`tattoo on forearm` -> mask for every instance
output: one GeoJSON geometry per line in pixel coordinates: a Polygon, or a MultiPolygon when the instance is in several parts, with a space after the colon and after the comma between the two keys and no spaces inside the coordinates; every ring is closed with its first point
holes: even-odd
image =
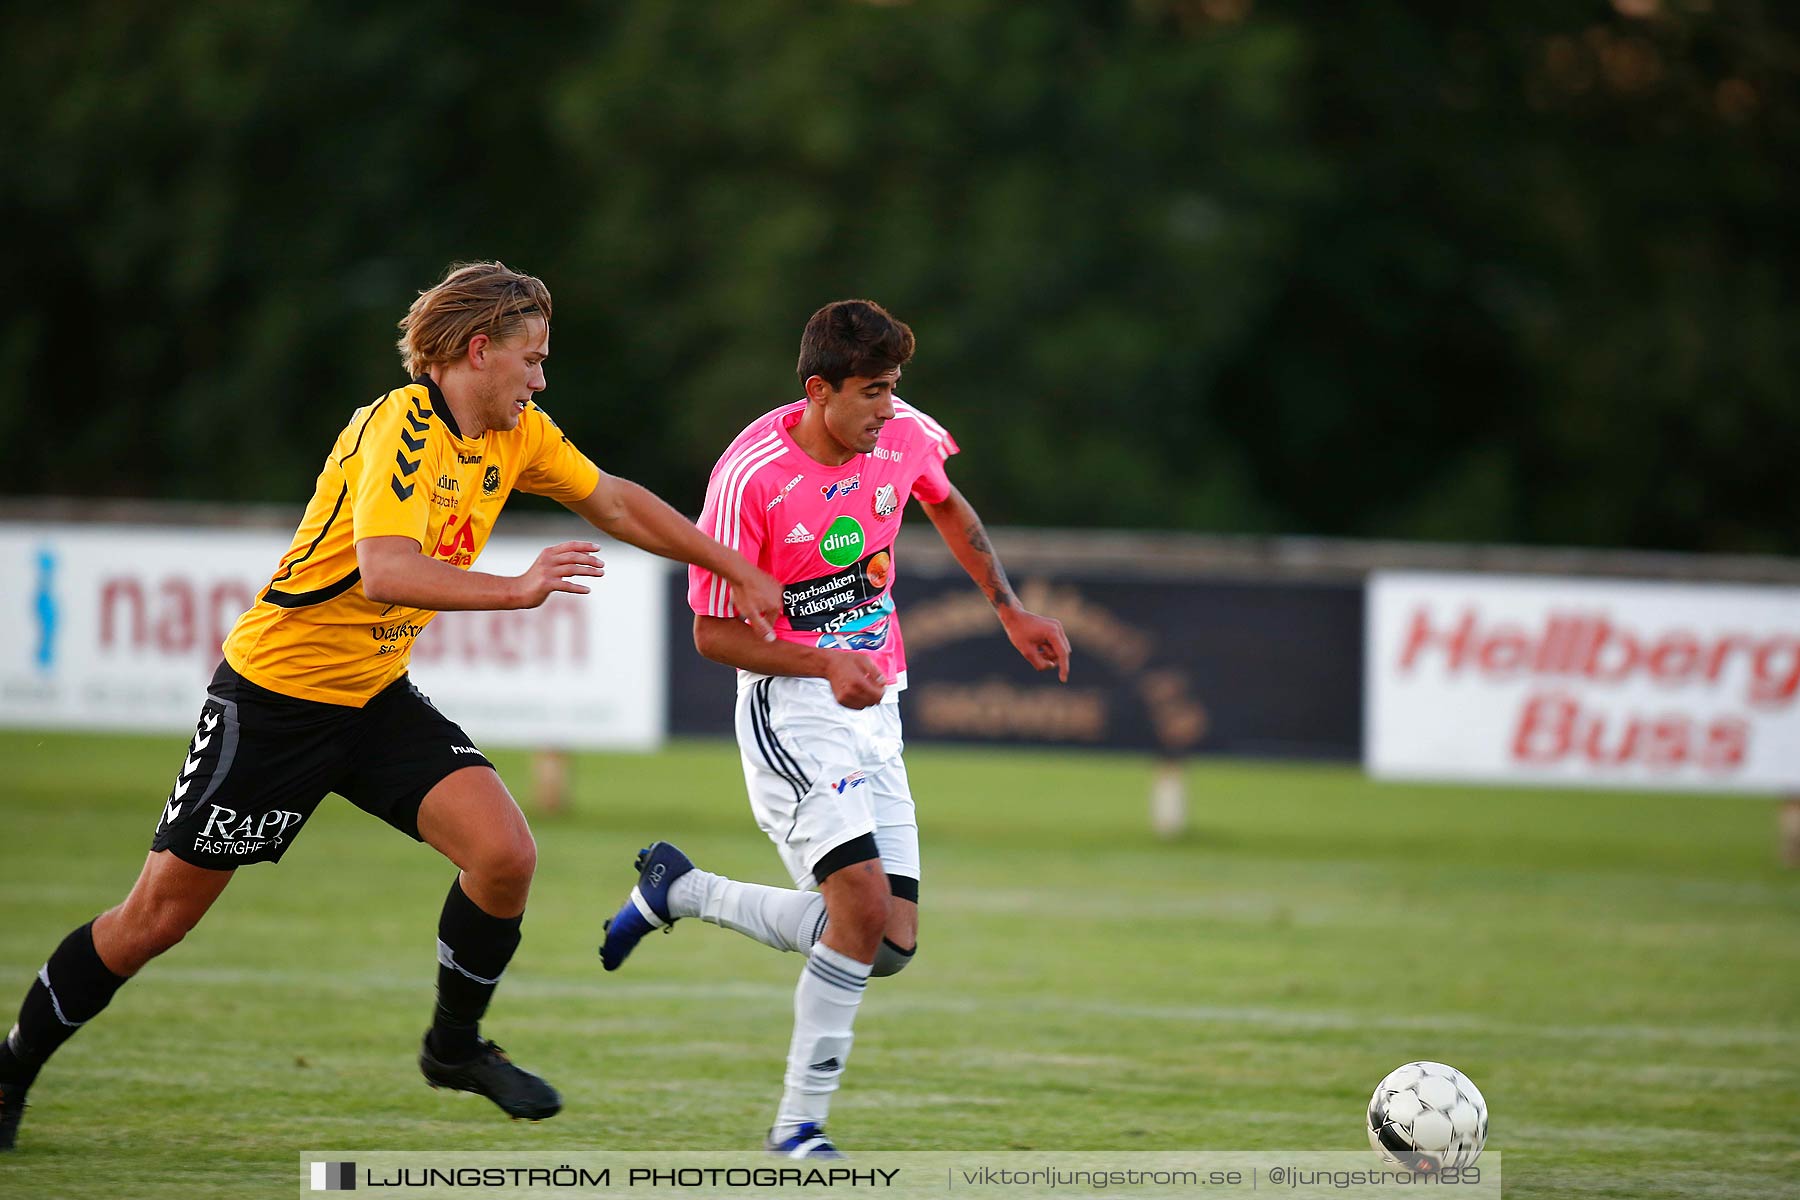
{"type": "Polygon", "coordinates": [[[986,574],[979,584],[995,609],[1018,605],[1005,573],[979,520],[974,520],[966,527],[965,534],[969,547],[986,559],[986,574]]]}
{"type": "Polygon", "coordinates": [[[984,586],[992,605],[995,609],[1010,607],[1018,607],[1018,601],[1011,588],[1003,570],[996,561],[990,571],[984,586]]]}

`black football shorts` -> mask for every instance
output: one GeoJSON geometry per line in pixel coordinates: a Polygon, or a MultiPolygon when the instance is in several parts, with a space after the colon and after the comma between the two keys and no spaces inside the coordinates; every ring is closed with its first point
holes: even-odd
{"type": "Polygon", "coordinates": [[[404,675],[359,708],[299,699],[263,689],[222,662],[210,683],[195,734],[161,814],[152,845],[199,867],[222,869],[280,859],[323,798],[333,791],[418,841],[417,813],[423,797],[441,779],[466,766],[492,766],[458,725],[443,715],[404,675]]]}

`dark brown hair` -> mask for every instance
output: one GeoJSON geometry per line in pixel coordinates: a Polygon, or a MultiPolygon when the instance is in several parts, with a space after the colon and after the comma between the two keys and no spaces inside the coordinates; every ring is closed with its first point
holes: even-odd
{"type": "Polygon", "coordinates": [[[802,384],[816,374],[837,390],[848,377],[873,377],[906,364],[914,354],[915,340],[911,329],[872,300],[853,299],[834,302],[817,310],[808,320],[802,338],[796,372],[802,384]]]}
{"type": "Polygon", "coordinates": [[[398,324],[402,332],[397,345],[409,377],[417,378],[431,367],[460,358],[474,335],[487,334],[494,342],[505,342],[523,331],[529,317],[540,316],[548,325],[551,315],[551,299],[547,287],[535,277],[518,273],[496,261],[453,264],[442,281],[421,293],[398,324]]]}

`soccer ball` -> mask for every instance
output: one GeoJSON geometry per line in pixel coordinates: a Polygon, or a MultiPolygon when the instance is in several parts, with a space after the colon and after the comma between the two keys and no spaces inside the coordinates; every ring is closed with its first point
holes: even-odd
{"type": "Polygon", "coordinates": [[[1418,1061],[1396,1068],[1377,1085],[1367,1109],[1367,1131],[1371,1147],[1387,1161],[1410,1171],[1425,1173],[1471,1165],[1480,1153],[1488,1133],[1488,1112],[1484,1098],[1471,1080],[1454,1068],[1438,1062],[1418,1061]]]}

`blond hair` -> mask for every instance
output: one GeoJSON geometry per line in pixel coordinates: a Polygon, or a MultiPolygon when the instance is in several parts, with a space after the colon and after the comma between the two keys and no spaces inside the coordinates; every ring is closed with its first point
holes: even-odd
{"type": "Polygon", "coordinates": [[[417,378],[431,367],[460,358],[475,335],[484,334],[496,342],[504,342],[523,332],[529,317],[541,317],[548,325],[551,315],[551,294],[538,278],[513,271],[499,261],[453,264],[441,282],[421,292],[398,325],[402,332],[397,345],[409,377],[417,378]]]}

